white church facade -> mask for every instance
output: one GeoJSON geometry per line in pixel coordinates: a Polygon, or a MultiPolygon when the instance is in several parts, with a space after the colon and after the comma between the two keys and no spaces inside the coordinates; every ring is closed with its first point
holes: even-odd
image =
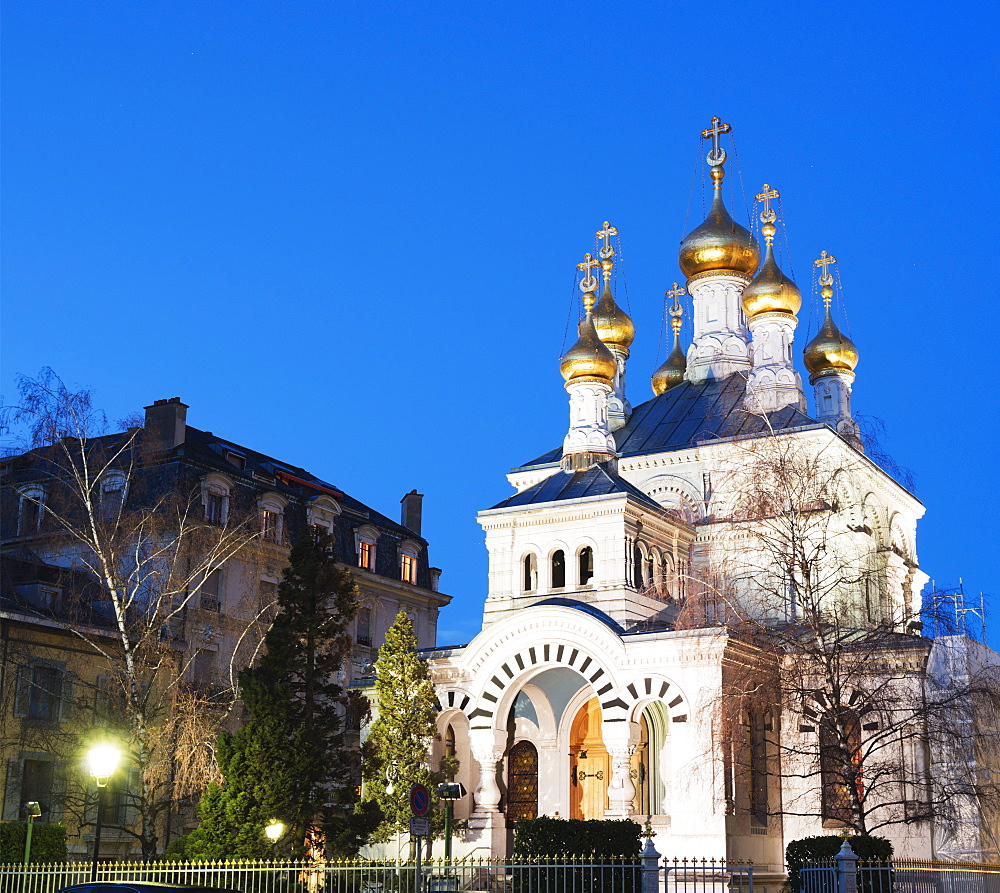
{"type": "MultiPolygon", "coordinates": [[[[513,827],[523,817],[630,818],[651,823],[658,851],[667,855],[751,860],[780,874],[788,840],[840,830],[835,800],[844,793],[819,772],[775,771],[776,761],[801,759],[822,734],[816,710],[779,705],[746,721],[742,745],[725,710],[736,680],[775,656],[718,620],[730,611],[727,599],[756,599],[743,618],[788,630],[808,609],[801,579],[774,583],[774,559],[753,527],[773,517],[748,518],[745,507],[765,485],[748,470],[763,454],[806,457],[838,493],[811,513],[823,519],[825,561],[867,568],[865,574],[842,575],[829,607],[839,624],[874,625],[892,632],[896,685],[918,687],[934,643],[919,636],[920,593],[927,580],[916,559],[916,525],[925,508],[908,490],[865,455],[849,402],[859,352],[834,321],[833,257],[824,252],[815,263],[825,320],[804,351],[813,411],[794,361],[800,290],[779,269],[774,252],[776,191],[766,185],[758,197],[761,241],[732,219],[723,202],[726,126],[715,119],[704,135],[712,143],[707,165],[715,196],[707,218],[682,241],[678,260],[687,288],[672,290],[673,351],[652,377],[653,399],[631,406],[624,384],[634,324],[612,295],[616,230],[605,223],[598,252],[580,264],[584,311],[577,341],[560,361],[571,410],[564,444],[509,473],[514,495],[479,515],[489,554],[489,587],[481,632],[467,645],[428,653],[441,708],[437,749],[455,752],[469,796],[457,805],[457,816],[468,821],[455,853],[507,853],[513,827]],[[678,298],[685,290],[693,301],[693,337],[685,352],[680,345],[684,317],[678,298]]],[[[899,855],[989,854],[989,828],[937,829],[933,820],[915,813],[876,832],[892,838],[899,855]]],[[[900,739],[899,758],[914,769],[900,780],[899,809],[915,809],[931,757],[912,741],[900,739]]],[[[859,750],[882,730],[862,717],[857,730],[859,750]]]]}

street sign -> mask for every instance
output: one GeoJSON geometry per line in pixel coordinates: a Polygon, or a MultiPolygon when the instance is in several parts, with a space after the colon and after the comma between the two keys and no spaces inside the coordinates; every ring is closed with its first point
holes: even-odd
{"type": "Polygon", "coordinates": [[[430,830],[430,819],[424,816],[415,816],[410,819],[410,832],[411,836],[420,837],[425,837],[429,836],[430,830]]]}
{"type": "Polygon", "coordinates": [[[431,803],[430,793],[427,787],[422,784],[416,783],[411,786],[409,799],[411,810],[414,816],[425,816],[429,812],[431,803]]]}

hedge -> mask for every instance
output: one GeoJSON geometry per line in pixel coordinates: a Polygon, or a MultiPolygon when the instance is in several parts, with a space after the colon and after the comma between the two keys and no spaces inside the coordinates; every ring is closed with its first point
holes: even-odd
{"type": "MultiPolygon", "coordinates": [[[[68,860],[66,827],[58,823],[35,823],[33,827],[30,862],[64,862],[68,860]]],[[[0,822],[0,863],[22,863],[24,856],[26,822],[0,822]]]]}
{"type": "MultiPolygon", "coordinates": [[[[837,836],[815,836],[792,841],[786,846],[786,864],[792,893],[799,893],[800,888],[799,871],[808,861],[834,858],[841,848],[845,838],[837,836]]],[[[857,835],[846,838],[859,860],[871,860],[879,862],[888,862],[894,853],[891,842],[884,838],[865,835],[857,835]]],[[[882,879],[874,877],[872,873],[866,872],[863,877],[859,877],[858,890],[863,893],[875,882],[877,886],[882,879]]],[[[889,888],[887,883],[883,888],[887,892],[889,888]]]]}

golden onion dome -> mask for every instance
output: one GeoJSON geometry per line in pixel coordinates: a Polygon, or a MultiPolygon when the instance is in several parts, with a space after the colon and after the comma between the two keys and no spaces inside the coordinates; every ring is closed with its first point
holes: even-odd
{"type": "Polygon", "coordinates": [[[593,310],[593,324],[599,338],[602,342],[627,348],[632,344],[635,334],[635,326],[629,315],[617,305],[611,293],[609,281],[606,280],[603,294],[593,310]]]}
{"type": "MultiPolygon", "coordinates": [[[[775,260],[770,237],[766,244],[764,260],[756,276],[743,292],[742,303],[746,317],[751,318],[763,313],[777,312],[795,315],[801,307],[802,300],[800,291],[793,281],[782,273],[775,260]]],[[[771,227],[773,238],[773,224],[765,224],[765,228],[771,227]]]]}
{"type": "Polygon", "coordinates": [[[594,377],[612,381],[617,371],[617,362],[613,354],[597,335],[589,305],[586,315],[579,325],[579,336],[577,342],[561,357],[560,370],[563,377],[567,382],[586,377],[594,377]]]}
{"type": "Polygon", "coordinates": [[[724,171],[720,164],[711,167],[711,175],[714,181],[714,195],[711,208],[705,220],[685,237],[680,246],[678,259],[680,268],[689,279],[697,274],[715,270],[738,272],[752,277],[760,263],[760,248],[756,239],[746,228],[735,222],[724,205],[722,194],[722,182],[724,171]]]}
{"type": "Polygon", "coordinates": [[[833,320],[830,309],[830,301],[833,289],[825,285],[822,290],[823,299],[826,306],[824,321],[818,333],[804,348],[804,363],[811,375],[816,376],[827,372],[842,371],[853,372],[857,365],[859,357],[856,345],[840,331],[833,320]]]}
{"type": "Polygon", "coordinates": [[[653,393],[658,396],[683,382],[685,378],[686,366],[686,358],[679,341],[679,337],[675,335],[674,348],[663,364],[654,372],[651,382],[653,393]]]}

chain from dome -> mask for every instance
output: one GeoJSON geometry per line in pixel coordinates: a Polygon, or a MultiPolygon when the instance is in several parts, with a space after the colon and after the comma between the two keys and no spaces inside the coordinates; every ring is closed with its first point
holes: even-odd
{"type": "Polygon", "coordinates": [[[651,384],[654,394],[658,396],[682,383],[685,379],[686,365],[686,357],[680,343],[680,332],[682,325],[683,308],[679,300],[680,296],[686,293],[686,288],[680,287],[675,281],[672,288],[665,293],[666,297],[675,299],[669,309],[670,321],[673,332],[673,348],[665,361],[653,374],[651,384]]]}

